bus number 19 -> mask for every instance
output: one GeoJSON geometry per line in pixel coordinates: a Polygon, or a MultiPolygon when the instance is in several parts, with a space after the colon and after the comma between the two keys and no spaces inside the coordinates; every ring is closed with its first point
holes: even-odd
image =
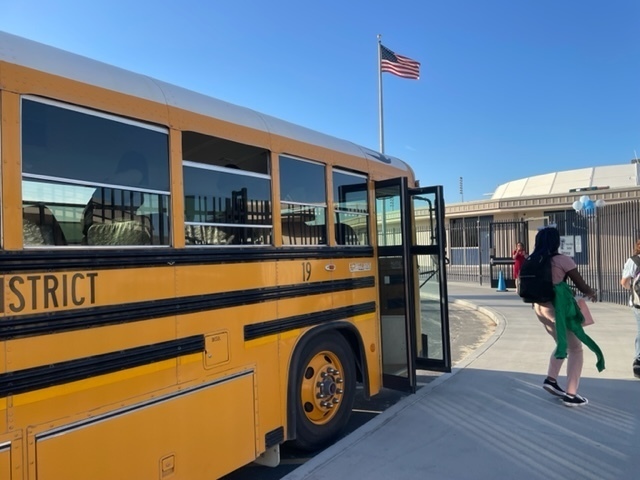
{"type": "Polygon", "coordinates": [[[310,280],[312,268],[310,262],[302,262],[303,281],[306,282],[310,280]]]}

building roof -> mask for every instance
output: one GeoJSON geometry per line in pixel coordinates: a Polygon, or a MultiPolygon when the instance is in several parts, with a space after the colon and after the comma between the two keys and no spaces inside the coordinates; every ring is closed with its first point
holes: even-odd
{"type": "Polygon", "coordinates": [[[521,197],[563,194],[574,192],[636,187],[640,185],[639,179],[640,164],[635,163],[614,165],[584,168],[551,173],[513,180],[497,187],[491,198],[493,200],[521,197]]]}

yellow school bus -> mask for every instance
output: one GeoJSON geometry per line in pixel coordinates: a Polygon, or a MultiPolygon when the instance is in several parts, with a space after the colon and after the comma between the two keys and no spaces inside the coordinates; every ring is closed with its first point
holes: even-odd
{"type": "Polygon", "coordinates": [[[442,188],[418,187],[412,171],[404,162],[357,145],[140,75],[5,33],[0,33],[0,129],[1,179],[0,216],[0,478],[14,480],[215,479],[253,461],[275,466],[282,442],[293,441],[301,448],[316,449],[336,439],[348,420],[359,384],[366,398],[386,387],[416,390],[416,369],[450,370],[444,247],[442,188]]]}

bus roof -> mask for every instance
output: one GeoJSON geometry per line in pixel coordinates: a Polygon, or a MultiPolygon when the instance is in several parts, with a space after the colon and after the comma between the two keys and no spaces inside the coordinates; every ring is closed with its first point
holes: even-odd
{"type": "Polygon", "coordinates": [[[79,55],[4,32],[0,31],[0,62],[11,63],[115,91],[222,120],[228,122],[337,151],[371,161],[384,163],[412,174],[411,168],[401,160],[355,144],[351,142],[328,135],[239,106],[180,87],[79,55]]]}

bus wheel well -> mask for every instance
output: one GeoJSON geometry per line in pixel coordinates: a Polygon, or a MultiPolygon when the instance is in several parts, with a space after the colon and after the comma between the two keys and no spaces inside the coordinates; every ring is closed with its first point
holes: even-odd
{"type": "Polygon", "coordinates": [[[287,438],[293,441],[297,447],[307,450],[311,450],[332,439],[341,430],[351,413],[355,392],[355,382],[365,380],[365,391],[368,397],[368,384],[366,372],[366,359],[360,335],[353,325],[347,322],[339,322],[314,328],[305,334],[296,347],[291,358],[287,390],[287,438]],[[323,376],[331,373],[334,362],[339,365],[340,374],[336,377],[338,396],[324,397],[323,385],[318,391],[312,390],[323,383],[315,380],[308,381],[312,371],[323,376]],[[338,413],[321,411],[327,400],[336,404],[329,408],[338,413]],[[316,402],[317,411],[311,407],[316,402]]]}
{"type": "Polygon", "coordinates": [[[354,330],[347,328],[338,328],[337,330],[345,339],[349,344],[356,360],[356,381],[362,384],[365,377],[364,365],[363,364],[366,360],[364,349],[361,339],[354,330]]]}

